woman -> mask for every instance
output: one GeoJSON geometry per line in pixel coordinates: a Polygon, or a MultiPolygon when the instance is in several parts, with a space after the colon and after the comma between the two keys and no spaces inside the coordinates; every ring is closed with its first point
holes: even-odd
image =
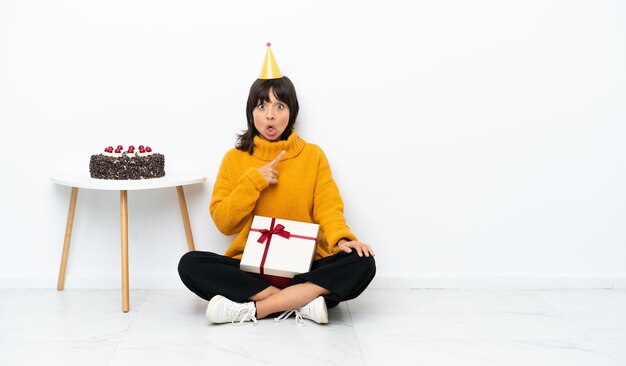
{"type": "Polygon", "coordinates": [[[210,212],[219,230],[227,235],[238,234],[223,256],[208,252],[189,252],[182,257],[178,269],[183,283],[192,291],[209,302],[206,313],[207,319],[213,323],[255,321],[269,315],[284,311],[283,316],[295,313],[297,322],[303,318],[322,324],[328,323],[327,307],[336,306],[339,302],[355,298],[368,286],[375,274],[374,252],[369,245],[359,242],[346,224],[343,214],[343,203],[324,153],[318,146],[306,142],[298,136],[294,128],[299,108],[295,90],[291,81],[278,70],[268,44],[266,63],[270,63],[250,88],[246,111],[248,129],[238,137],[236,147],[225,154],[216,180],[210,205],[210,212]],[[253,274],[240,270],[239,265],[254,215],[320,224],[314,262],[310,271],[295,276],[284,289],[253,274]]]}

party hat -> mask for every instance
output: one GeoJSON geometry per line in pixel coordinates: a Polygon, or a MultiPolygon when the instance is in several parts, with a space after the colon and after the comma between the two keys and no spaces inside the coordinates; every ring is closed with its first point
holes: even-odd
{"type": "Polygon", "coordinates": [[[277,64],[270,47],[272,43],[267,43],[267,49],[266,54],[260,74],[259,79],[275,79],[282,78],[283,76],[277,64]]]}

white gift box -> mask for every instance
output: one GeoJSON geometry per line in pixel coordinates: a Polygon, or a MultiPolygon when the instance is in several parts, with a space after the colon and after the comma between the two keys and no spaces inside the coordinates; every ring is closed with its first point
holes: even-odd
{"type": "Polygon", "coordinates": [[[320,225],[289,220],[259,216],[254,216],[241,261],[240,268],[245,271],[259,274],[289,278],[293,278],[296,274],[308,272],[315,254],[316,242],[319,226],[320,225]]]}

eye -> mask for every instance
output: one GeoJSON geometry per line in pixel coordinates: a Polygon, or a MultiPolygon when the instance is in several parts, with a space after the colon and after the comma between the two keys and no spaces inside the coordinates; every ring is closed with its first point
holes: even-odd
{"type": "Polygon", "coordinates": [[[266,108],[265,107],[264,103],[259,103],[261,104],[258,104],[257,108],[262,110],[266,108]]]}
{"type": "Polygon", "coordinates": [[[280,103],[278,104],[277,104],[276,108],[279,110],[283,110],[287,107],[284,104],[280,103]]]}

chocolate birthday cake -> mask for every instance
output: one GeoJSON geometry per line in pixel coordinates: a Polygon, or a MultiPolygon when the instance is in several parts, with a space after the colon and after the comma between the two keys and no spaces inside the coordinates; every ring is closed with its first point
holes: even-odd
{"type": "Polygon", "coordinates": [[[152,152],[152,149],[148,146],[140,145],[136,152],[134,146],[129,146],[127,150],[123,152],[123,146],[118,145],[115,151],[112,146],[106,147],[103,153],[91,156],[89,168],[91,178],[117,180],[132,180],[158,178],[165,176],[165,170],[164,155],[152,152]]]}

